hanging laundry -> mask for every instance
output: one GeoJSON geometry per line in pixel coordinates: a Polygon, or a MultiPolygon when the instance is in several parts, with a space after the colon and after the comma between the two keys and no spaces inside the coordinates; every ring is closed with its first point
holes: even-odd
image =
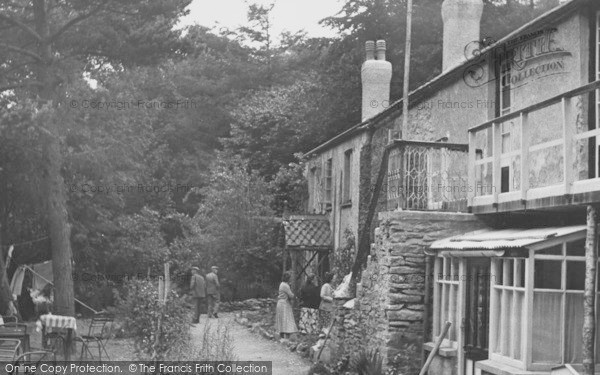
{"type": "Polygon", "coordinates": [[[52,261],[48,261],[43,263],[33,265],[32,268],[34,270],[33,277],[33,289],[40,290],[44,289],[48,282],[53,282],[53,274],[52,261]]]}

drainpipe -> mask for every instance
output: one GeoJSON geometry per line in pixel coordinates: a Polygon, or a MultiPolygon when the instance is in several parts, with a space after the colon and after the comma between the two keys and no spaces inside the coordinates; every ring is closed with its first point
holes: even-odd
{"type": "Polygon", "coordinates": [[[584,302],[584,317],[582,334],[583,338],[583,349],[582,347],[584,375],[593,375],[595,372],[595,354],[594,347],[596,331],[595,320],[595,307],[596,291],[595,285],[597,262],[597,258],[596,251],[598,234],[597,221],[597,208],[589,204],[587,208],[587,230],[585,248],[585,259],[586,264],[585,277],[584,302]]]}
{"type": "Polygon", "coordinates": [[[430,317],[431,306],[430,302],[431,298],[430,293],[432,273],[431,269],[432,257],[427,255],[426,254],[425,261],[425,282],[424,305],[423,330],[423,341],[421,347],[421,366],[423,366],[426,360],[426,352],[424,346],[425,343],[428,342],[429,332],[430,317]]]}

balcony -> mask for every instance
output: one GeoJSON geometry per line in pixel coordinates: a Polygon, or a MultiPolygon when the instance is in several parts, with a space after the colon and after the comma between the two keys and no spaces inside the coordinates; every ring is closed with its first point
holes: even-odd
{"type": "Polygon", "coordinates": [[[600,157],[598,116],[594,114],[594,105],[600,112],[599,80],[571,91],[484,123],[469,129],[469,136],[468,201],[473,213],[487,213],[552,208],[600,202],[599,156],[600,157]]]}
{"type": "Polygon", "coordinates": [[[467,212],[467,196],[468,188],[467,181],[468,145],[433,142],[427,142],[400,140],[395,140],[388,146],[387,183],[384,188],[387,194],[386,199],[386,209],[391,210],[425,210],[463,212],[467,212]]]}

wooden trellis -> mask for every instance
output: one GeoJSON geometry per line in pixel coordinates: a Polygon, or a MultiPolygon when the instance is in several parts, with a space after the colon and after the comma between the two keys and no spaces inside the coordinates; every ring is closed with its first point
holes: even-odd
{"type": "Polygon", "coordinates": [[[332,239],[329,221],[326,215],[293,215],[283,219],[285,231],[285,238],[284,259],[283,272],[288,269],[287,259],[290,258],[290,269],[292,273],[291,287],[294,293],[298,291],[301,279],[309,274],[308,270],[314,268],[321,272],[328,267],[328,255],[332,247],[332,239]]]}

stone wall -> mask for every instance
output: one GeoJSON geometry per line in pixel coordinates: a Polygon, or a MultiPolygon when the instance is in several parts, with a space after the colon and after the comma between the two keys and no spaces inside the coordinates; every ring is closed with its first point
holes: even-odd
{"type": "Polygon", "coordinates": [[[237,311],[242,310],[259,310],[262,308],[274,308],[277,302],[277,300],[273,298],[253,298],[240,301],[231,301],[221,302],[219,305],[219,310],[225,312],[237,311]]]}
{"type": "MultiPolygon", "coordinates": [[[[473,215],[456,213],[410,211],[384,212],[379,214],[379,225],[375,232],[375,240],[372,246],[367,266],[357,287],[354,309],[342,308],[345,299],[338,301],[337,322],[331,336],[331,353],[334,361],[357,352],[362,348],[379,349],[383,356],[386,366],[406,345],[415,344],[420,351],[423,340],[423,325],[425,306],[425,258],[424,251],[435,240],[483,228],[486,226],[473,215]]],[[[420,361],[420,357],[414,359],[416,363],[420,361]]]]}

